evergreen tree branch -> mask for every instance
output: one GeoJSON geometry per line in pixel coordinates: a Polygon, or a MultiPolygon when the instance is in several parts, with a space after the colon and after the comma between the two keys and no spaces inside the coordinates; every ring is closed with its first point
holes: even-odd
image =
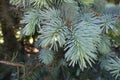
{"type": "Polygon", "coordinates": [[[19,63],[15,63],[7,61],[0,61],[1,65],[2,64],[13,66],[20,67],[24,67],[26,65],[19,63]]]}

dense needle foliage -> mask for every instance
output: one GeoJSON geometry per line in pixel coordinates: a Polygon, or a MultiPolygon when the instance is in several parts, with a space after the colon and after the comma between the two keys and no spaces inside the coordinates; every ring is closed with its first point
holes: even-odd
{"type": "MultiPolygon", "coordinates": [[[[118,56],[112,51],[112,44],[113,36],[119,36],[119,26],[120,6],[118,6],[107,8],[105,7],[106,1],[104,0],[95,0],[95,2],[89,5],[79,0],[10,0],[10,3],[14,6],[23,8],[24,15],[20,23],[26,26],[21,30],[22,36],[33,36],[36,32],[38,35],[36,43],[35,41],[35,45],[40,51],[38,56],[39,62],[43,64],[48,66],[47,72],[45,68],[37,68],[37,70],[33,71],[31,75],[26,78],[26,80],[42,80],[41,75],[47,76],[47,80],[58,80],[58,75],[59,77],[62,72],[63,76],[64,77],[60,80],[92,80],[95,78],[89,79],[89,75],[87,78],[82,77],[84,78],[78,77],[80,76],[87,73],[87,71],[91,74],[93,70],[94,72],[95,65],[100,67],[100,72],[98,73],[102,73],[99,76],[101,75],[100,80],[108,80],[120,79],[120,60],[118,56]],[[107,74],[103,71],[105,70],[110,76],[112,75],[111,79],[106,77],[102,77],[103,74],[107,74]],[[49,67],[52,67],[52,71],[49,71],[49,67]],[[104,6],[100,4],[98,3],[104,3],[104,6]],[[51,75],[52,77],[48,79],[51,75]],[[116,13],[115,9],[117,9],[116,13]],[[29,77],[33,77],[33,79],[31,78],[29,77]]],[[[99,80],[98,77],[94,80],[99,80]]]]}

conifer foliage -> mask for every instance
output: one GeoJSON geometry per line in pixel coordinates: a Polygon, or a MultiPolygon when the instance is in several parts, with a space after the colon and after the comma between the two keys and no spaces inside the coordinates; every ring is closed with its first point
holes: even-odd
{"type": "Polygon", "coordinates": [[[119,19],[115,16],[120,14],[115,15],[111,13],[107,14],[104,10],[108,10],[107,9],[102,7],[101,12],[96,2],[96,5],[93,4],[94,7],[89,6],[82,3],[82,1],[76,0],[10,0],[11,4],[16,6],[17,7],[22,7],[24,10],[24,15],[20,23],[25,25],[21,32],[23,36],[30,36],[35,34],[36,31],[39,34],[38,37],[36,44],[39,49],[40,47],[40,52],[38,56],[38,58],[43,64],[48,65],[54,62],[56,55],[64,55],[63,60],[66,64],[68,67],[68,65],[74,67],[78,65],[79,65],[79,69],[84,72],[85,68],[88,68],[93,67],[93,63],[95,65],[97,62],[100,63],[101,69],[104,69],[112,74],[117,80],[120,76],[120,61],[119,57],[111,56],[111,45],[112,45],[110,40],[112,40],[111,33],[113,34],[118,33],[116,26],[115,26],[119,19]],[[61,47],[63,51],[61,52],[61,47]]]}

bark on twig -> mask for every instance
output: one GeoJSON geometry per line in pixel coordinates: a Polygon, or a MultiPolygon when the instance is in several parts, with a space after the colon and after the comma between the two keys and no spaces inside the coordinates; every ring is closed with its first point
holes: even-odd
{"type": "Polygon", "coordinates": [[[8,61],[0,61],[1,65],[2,64],[13,66],[20,67],[24,67],[26,65],[23,64],[10,62],[8,61]]]}

